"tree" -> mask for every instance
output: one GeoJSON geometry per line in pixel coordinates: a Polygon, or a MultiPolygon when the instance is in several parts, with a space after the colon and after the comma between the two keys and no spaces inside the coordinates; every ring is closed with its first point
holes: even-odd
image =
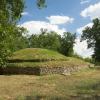
{"type": "Polygon", "coordinates": [[[53,31],[49,32],[46,30],[42,29],[40,34],[33,34],[29,39],[29,41],[30,47],[37,48],[44,48],[54,50],[59,52],[65,55],[66,56],[72,56],[73,54],[73,48],[75,41],[76,35],[74,34],[69,33],[71,32],[65,32],[63,36],[58,35],[57,33],[53,31]]]}
{"type": "Polygon", "coordinates": [[[15,34],[15,27],[17,27],[16,24],[19,19],[20,19],[21,15],[22,12],[24,8],[24,4],[23,0],[1,0],[0,3],[0,66],[6,65],[5,64],[6,58],[8,55],[10,51],[8,48],[8,45],[7,45],[9,41],[7,41],[11,39],[13,34],[15,34]]]}
{"type": "MultiPolygon", "coordinates": [[[[17,41],[17,39],[19,40],[21,40],[22,34],[21,36],[22,32],[23,34],[22,29],[17,26],[17,23],[21,17],[21,13],[23,12],[24,6],[24,0],[0,0],[0,67],[3,66],[5,66],[7,56],[8,56],[10,51],[14,51],[12,50],[16,48],[12,47],[15,46],[16,44],[14,45],[16,39],[17,41]],[[17,35],[18,36],[20,37],[19,38],[19,39],[18,38],[17,35]],[[21,33],[20,36],[19,33],[21,33]]],[[[41,8],[45,6],[45,0],[37,0],[37,5],[40,9],[41,8]]]]}
{"type": "Polygon", "coordinates": [[[83,40],[87,40],[88,48],[93,48],[94,49],[94,53],[92,57],[94,58],[96,62],[100,62],[100,19],[97,18],[93,20],[93,26],[91,27],[86,27],[83,31],[83,33],[81,37],[82,42],[83,40]]]}
{"type": "Polygon", "coordinates": [[[11,32],[10,30],[11,34],[11,36],[9,32],[9,35],[6,40],[6,44],[4,44],[8,46],[6,47],[12,52],[25,48],[29,47],[28,46],[28,40],[26,36],[23,35],[26,34],[27,31],[25,31],[27,30],[22,27],[17,27],[13,26],[12,30],[13,29],[11,32]]]}
{"type": "Polygon", "coordinates": [[[30,46],[30,47],[41,48],[43,48],[55,50],[57,51],[60,46],[59,36],[56,32],[52,31],[51,32],[47,32],[47,30],[43,29],[41,29],[41,33],[39,34],[34,34],[29,38],[30,44],[29,42],[30,46]]]}
{"type": "Polygon", "coordinates": [[[65,55],[68,56],[72,56],[73,54],[73,47],[75,42],[76,34],[73,34],[69,32],[64,32],[64,34],[62,38],[60,39],[61,43],[60,52],[65,55]]]}
{"type": "Polygon", "coordinates": [[[37,0],[37,5],[39,8],[40,9],[44,7],[46,7],[45,1],[46,2],[45,0],[37,0]]]}

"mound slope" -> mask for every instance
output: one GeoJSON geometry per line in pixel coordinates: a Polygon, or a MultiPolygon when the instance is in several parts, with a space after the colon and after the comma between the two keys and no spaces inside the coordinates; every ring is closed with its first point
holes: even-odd
{"type": "Polygon", "coordinates": [[[80,59],[75,58],[71,57],[67,57],[55,51],[45,49],[35,48],[25,48],[27,49],[23,49],[16,52],[10,57],[9,58],[9,62],[12,62],[7,65],[19,67],[67,67],[71,66],[69,67],[78,66],[86,66],[90,63],[88,63],[80,59]]]}
{"type": "Polygon", "coordinates": [[[77,71],[81,69],[87,68],[89,65],[90,64],[85,62],[85,61],[75,58],[71,57],[67,57],[57,52],[45,49],[35,48],[26,48],[28,49],[23,49],[16,52],[10,57],[9,58],[9,62],[6,69],[3,69],[3,73],[18,74],[35,74],[39,75],[52,74],[56,74],[69,73],[77,71]]]}
{"type": "Polygon", "coordinates": [[[11,57],[10,56],[8,60],[13,61],[17,61],[15,62],[22,61],[26,61],[30,62],[31,61],[36,61],[34,62],[38,61],[36,62],[41,61],[50,61],[55,60],[53,61],[58,60],[67,60],[67,57],[55,51],[45,49],[37,48],[28,48],[24,49],[14,52],[12,56],[11,57]]]}

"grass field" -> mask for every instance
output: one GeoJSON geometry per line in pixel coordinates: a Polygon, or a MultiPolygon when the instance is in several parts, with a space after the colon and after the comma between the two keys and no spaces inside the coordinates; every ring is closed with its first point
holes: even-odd
{"type": "Polygon", "coordinates": [[[1,75],[0,78],[0,100],[100,100],[100,70],[90,69],[85,69],[85,70],[80,72],[74,73],[73,74],[69,76],[57,75],[49,75],[43,76],[25,75],[9,75],[11,76],[1,75]]]}

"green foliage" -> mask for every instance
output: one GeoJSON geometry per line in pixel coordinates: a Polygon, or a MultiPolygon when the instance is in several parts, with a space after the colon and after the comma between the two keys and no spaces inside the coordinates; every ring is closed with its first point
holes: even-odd
{"type": "Polygon", "coordinates": [[[88,57],[83,59],[87,62],[93,63],[93,59],[88,57]]]}
{"type": "Polygon", "coordinates": [[[12,21],[14,23],[19,20],[19,19],[21,16],[22,10],[23,12],[24,5],[24,1],[22,0],[1,0],[0,3],[0,23],[3,23],[8,22],[5,24],[10,23],[12,24],[12,21]]]}
{"type": "Polygon", "coordinates": [[[77,54],[74,54],[73,57],[80,59],[86,62],[93,63],[94,63],[94,59],[93,58],[89,58],[89,57],[84,58],[81,56],[77,54]]]}
{"type": "Polygon", "coordinates": [[[37,0],[37,5],[39,9],[46,7],[46,3],[45,5],[46,1],[44,0],[37,0]]]}
{"type": "MultiPolygon", "coordinates": [[[[21,13],[23,12],[24,6],[24,0],[0,0],[0,67],[4,65],[5,66],[7,56],[8,56],[10,51],[10,53],[16,50],[22,49],[23,48],[28,47],[28,41],[26,37],[22,37],[24,36],[21,34],[25,33],[25,29],[23,28],[21,28],[16,25],[19,20],[21,17],[21,13]]],[[[45,5],[45,0],[37,0],[37,5],[39,8],[43,8],[45,5]]]]}
{"type": "Polygon", "coordinates": [[[43,29],[41,29],[41,33],[39,34],[35,34],[30,37],[29,40],[30,47],[37,48],[44,48],[48,49],[55,50],[67,56],[72,56],[73,54],[73,46],[75,42],[75,36],[76,38],[75,34],[71,34],[70,32],[65,32],[63,36],[58,35],[56,32],[50,31],[52,32],[47,32],[47,30],[43,29]]]}
{"type": "Polygon", "coordinates": [[[10,56],[8,55],[15,51],[23,48],[27,47],[26,41],[27,42],[26,38],[21,35],[24,34],[26,31],[24,28],[16,27],[16,25],[13,25],[9,24],[9,27],[7,24],[5,27],[1,27],[0,32],[1,33],[0,40],[0,49],[1,47],[0,52],[1,56],[0,54],[0,60],[1,58],[2,62],[0,61],[2,64],[4,60],[4,64],[6,61],[5,59],[8,57],[6,56],[10,56]]]}
{"type": "Polygon", "coordinates": [[[7,44],[7,46],[11,52],[15,52],[14,51],[28,47],[28,39],[23,35],[28,31],[25,31],[27,30],[22,27],[18,27],[14,26],[12,29],[14,31],[11,32],[11,36],[9,32],[10,37],[9,35],[8,37],[7,44]]]}
{"type": "Polygon", "coordinates": [[[65,32],[63,35],[63,37],[61,37],[60,41],[61,45],[60,50],[61,53],[67,56],[72,56],[73,54],[73,47],[75,42],[76,34],[73,34],[69,32],[65,32]]]}
{"type": "Polygon", "coordinates": [[[47,32],[47,31],[42,29],[40,34],[36,34],[31,36],[29,39],[30,43],[30,47],[37,48],[44,48],[48,49],[55,50],[57,51],[60,46],[59,35],[55,32],[47,32]]]}
{"type": "Polygon", "coordinates": [[[94,48],[94,52],[93,57],[95,60],[95,62],[100,62],[100,20],[96,18],[96,19],[93,20],[93,26],[90,28],[91,27],[87,27],[83,32],[83,33],[81,37],[82,41],[85,40],[87,40],[88,46],[88,48],[94,48]]]}
{"type": "Polygon", "coordinates": [[[11,53],[5,49],[5,51],[3,47],[3,50],[1,48],[0,57],[0,67],[5,67],[6,66],[7,56],[11,53]]]}
{"type": "Polygon", "coordinates": [[[9,41],[13,39],[14,39],[13,35],[16,35],[17,26],[16,25],[17,21],[19,20],[21,16],[21,12],[22,12],[24,7],[24,3],[23,0],[1,0],[0,3],[0,67],[4,65],[5,65],[7,56],[9,55],[10,50],[8,44],[9,44],[14,41],[9,41]]]}
{"type": "Polygon", "coordinates": [[[84,58],[76,53],[72,55],[74,56],[73,57],[83,60],[84,58]]]}

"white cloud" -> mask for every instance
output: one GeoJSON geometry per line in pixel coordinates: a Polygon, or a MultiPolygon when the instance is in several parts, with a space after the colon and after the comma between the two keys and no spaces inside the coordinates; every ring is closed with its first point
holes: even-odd
{"type": "Polygon", "coordinates": [[[93,5],[91,5],[87,8],[86,8],[81,12],[81,16],[86,17],[90,17],[91,19],[98,18],[100,17],[100,2],[97,3],[93,5]]]}
{"type": "Polygon", "coordinates": [[[78,38],[77,37],[76,42],[74,46],[74,52],[78,54],[79,55],[80,55],[85,58],[86,57],[91,57],[91,56],[93,53],[93,49],[87,49],[87,42],[86,41],[80,42],[80,38],[78,38]]]}
{"type": "Polygon", "coordinates": [[[48,30],[49,31],[53,31],[57,32],[57,33],[62,35],[64,31],[65,32],[68,31],[64,28],[60,28],[59,24],[60,25],[61,24],[70,23],[75,19],[71,18],[67,17],[69,16],[49,16],[51,17],[47,17],[45,18],[49,20],[49,22],[47,21],[29,21],[25,22],[22,24],[20,25],[23,27],[24,27],[29,31],[28,34],[30,34],[30,35],[35,33],[35,34],[40,32],[40,29],[43,28],[48,30]]]}
{"type": "Polygon", "coordinates": [[[44,21],[30,21],[26,22],[20,25],[25,28],[29,31],[28,34],[31,34],[29,35],[34,34],[35,34],[39,33],[41,28],[47,29],[49,31],[54,31],[58,33],[59,34],[61,34],[67,30],[64,28],[59,28],[59,26],[58,25],[54,25],[44,21]]]}
{"type": "Polygon", "coordinates": [[[90,2],[92,0],[81,0],[80,4],[85,4],[90,2]]]}
{"type": "Polygon", "coordinates": [[[64,24],[71,23],[75,20],[74,19],[67,16],[61,16],[57,15],[59,16],[51,16],[47,17],[47,18],[51,24],[57,24],[55,25],[60,24],[64,24]]]}
{"type": "Polygon", "coordinates": [[[28,16],[30,14],[27,12],[22,12],[21,15],[24,16],[28,16]]]}
{"type": "Polygon", "coordinates": [[[82,31],[87,27],[92,27],[93,25],[93,23],[90,23],[86,25],[77,29],[76,31],[78,34],[82,34],[82,31]]]}
{"type": "Polygon", "coordinates": [[[76,42],[74,47],[74,51],[78,54],[84,57],[91,57],[91,55],[92,55],[94,50],[92,49],[88,49],[87,46],[87,41],[86,40],[82,42],[80,42],[80,35],[81,35],[83,30],[87,27],[92,27],[93,25],[93,23],[88,23],[88,24],[83,26],[83,27],[78,28],[76,31],[77,32],[79,36],[76,40],[76,42]]]}

